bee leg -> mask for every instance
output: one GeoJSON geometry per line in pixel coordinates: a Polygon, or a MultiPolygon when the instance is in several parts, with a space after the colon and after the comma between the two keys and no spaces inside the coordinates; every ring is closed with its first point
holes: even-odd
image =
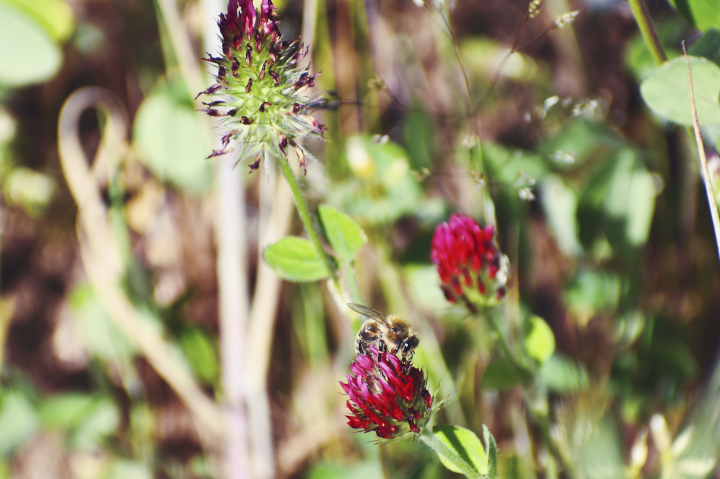
{"type": "Polygon", "coordinates": [[[361,338],[356,341],[356,349],[359,354],[366,355],[370,355],[370,354],[367,348],[367,343],[372,343],[374,340],[374,338],[361,338]]]}

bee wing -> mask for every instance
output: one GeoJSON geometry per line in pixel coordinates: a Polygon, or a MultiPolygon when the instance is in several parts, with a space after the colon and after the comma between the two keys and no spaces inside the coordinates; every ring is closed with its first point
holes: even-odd
{"type": "Polygon", "coordinates": [[[392,328],[386,316],[382,313],[378,311],[359,304],[353,303],[347,303],[348,307],[359,314],[379,321],[389,328],[392,328]]]}

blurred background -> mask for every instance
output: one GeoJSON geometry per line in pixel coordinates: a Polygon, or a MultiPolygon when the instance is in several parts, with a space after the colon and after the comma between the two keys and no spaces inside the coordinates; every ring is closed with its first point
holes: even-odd
{"type": "MultiPolygon", "coordinates": [[[[277,0],[284,39],[301,36],[312,52],[305,61],[320,74],[313,89],[328,100],[313,114],[328,127],[325,143],[306,143],[318,159],[300,179],[311,207],[328,202],[359,221],[369,238],[356,261],[360,290],[369,307],[407,317],[422,339],[414,362],[429,371],[430,386],[450,402],[434,422],[457,424],[479,432],[483,422],[493,431],[501,452],[501,478],[715,477],[720,439],[718,350],[720,287],[712,230],[692,148],[685,130],[656,118],[642,102],[638,82],[655,68],[627,3],[619,0],[543,0],[532,19],[525,0],[440,0],[424,5],[405,0],[277,0]],[[540,432],[527,417],[521,389],[485,372],[498,354],[486,323],[445,301],[429,253],[434,228],[456,210],[498,227],[498,243],[512,264],[508,298],[495,312],[511,331],[522,331],[528,317],[543,317],[554,333],[556,349],[539,370],[550,398],[551,434],[559,452],[576,464],[576,470],[550,474],[540,432]],[[574,24],[556,29],[556,18],[578,9],[574,24]]],[[[213,83],[199,57],[218,51],[215,19],[227,6],[215,0],[0,0],[0,478],[370,478],[457,478],[417,441],[378,446],[347,428],[340,386],[353,353],[354,329],[323,283],[292,284],[280,281],[259,259],[263,248],[287,234],[304,235],[286,185],[272,169],[251,173],[231,157],[204,160],[218,143],[217,130],[193,97],[213,83]]],[[[648,7],[669,57],[702,38],[720,63],[720,20],[701,31],[664,0],[649,0],[648,7]]],[[[713,175],[720,177],[716,148],[720,126],[703,129],[713,175]]]]}

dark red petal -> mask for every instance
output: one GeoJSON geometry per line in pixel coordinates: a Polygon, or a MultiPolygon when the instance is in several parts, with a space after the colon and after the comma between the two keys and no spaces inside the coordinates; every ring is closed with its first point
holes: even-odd
{"type": "Polygon", "coordinates": [[[363,421],[359,418],[355,416],[346,416],[346,417],[349,421],[348,420],[348,425],[353,428],[358,429],[364,429],[363,425],[363,421]]]}
{"type": "Polygon", "coordinates": [[[408,418],[407,421],[409,425],[412,432],[415,433],[419,433],[419,429],[417,425],[415,423],[412,418],[408,418]]]}
{"type": "Polygon", "coordinates": [[[429,410],[432,407],[433,399],[427,389],[423,389],[422,391],[422,395],[426,405],[429,410]]]}

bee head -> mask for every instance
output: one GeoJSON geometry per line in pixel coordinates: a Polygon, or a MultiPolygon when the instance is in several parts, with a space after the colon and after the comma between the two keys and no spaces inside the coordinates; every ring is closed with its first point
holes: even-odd
{"type": "Polygon", "coordinates": [[[418,336],[414,334],[406,339],[400,344],[399,351],[403,358],[412,355],[417,346],[418,346],[419,342],[418,336]]]}

